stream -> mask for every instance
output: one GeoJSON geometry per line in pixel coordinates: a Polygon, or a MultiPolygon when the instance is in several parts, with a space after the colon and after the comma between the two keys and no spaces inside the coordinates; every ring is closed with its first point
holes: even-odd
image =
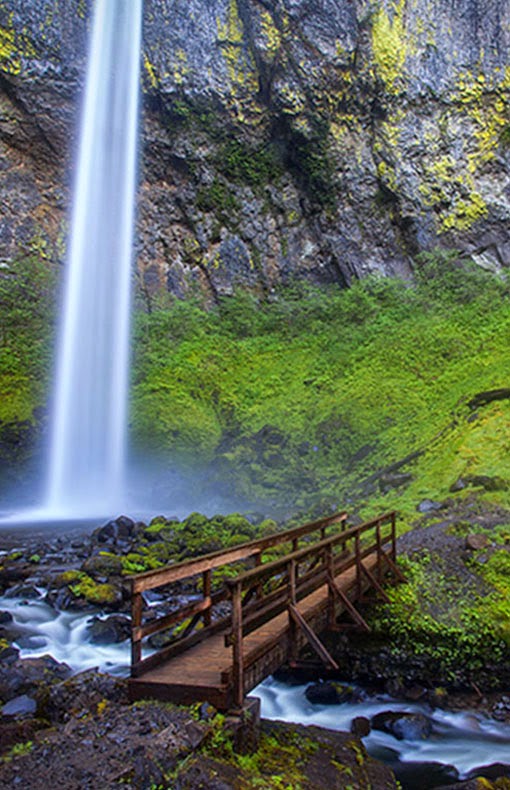
{"type": "MultiPolygon", "coordinates": [[[[371,720],[376,715],[387,711],[424,714],[432,723],[432,732],[427,738],[401,739],[374,728],[362,741],[372,756],[389,764],[395,772],[404,790],[426,790],[440,785],[453,784],[478,773],[497,776],[503,774],[505,769],[486,770],[487,766],[508,765],[510,774],[510,726],[470,711],[453,712],[431,707],[423,703],[406,701],[356,688],[352,701],[332,705],[312,704],[305,695],[307,684],[293,685],[268,678],[250,694],[261,698],[261,710],[263,718],[317,726],[340,731],[349,731],[354,718],[361,717],[371,720]]],[[[41,589],[41,599],[29,600],[4,596],[0,598],[0,611],[9,611],[13,617],[12,625],[19,634],[15,646],[19,647],[21,658],[36,657],[49,654],[59,662],[65,662],[76,672],[95,667],[103,671],[124,677],[129,673],[130,651],[129,639],[114,645],[99,645],[91,642],[89,627],[96,613],[59,612],[43,602],[41,589]]]]}

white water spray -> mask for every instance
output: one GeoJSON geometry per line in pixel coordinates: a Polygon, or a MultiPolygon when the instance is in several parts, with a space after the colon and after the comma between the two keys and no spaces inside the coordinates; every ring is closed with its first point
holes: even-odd
{"type": "Polygon", "coordinates": [[[61,329],[51,443],[46,510],[54,516],[109,515],[122,505],[125,464],[129,351],[129,326],[132,247],[136,178],[139,77],[142,13],[142,0],[96,0],[83,111],[74,197],[65,299],[61,329]]]}

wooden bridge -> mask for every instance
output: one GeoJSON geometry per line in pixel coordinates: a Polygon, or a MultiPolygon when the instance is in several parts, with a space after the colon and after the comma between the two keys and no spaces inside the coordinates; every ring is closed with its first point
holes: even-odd
{"type": "Polygon", "coordinates": [[[396,564],[395,513],[389,513],[355,527],[346,528],[346,513],[339,513],[312,523],[167,567],[132,577],[132,667],[129,687],[131,699],[151,698],[185,704],[207,700],[220,710],[241,709],[246,694],[283,664],[296,662],[300,650],[308,642],[327,667],[335,670],[337,666],[317,635],[326,630],[356,626],[368,631],[368,625],[354,606],[371,590],[386,599],[382,585],[385,579],[404,580],[396,564]],[[147,591],[177,583],[194,584],[195,593],[186,605],[151,621],[143,595],[147,591]],[[142,648],[148,636],[174,628],[174,642],[142,659],[142,648]],[[276,552],[290,552],[274,558],[276,552]],[[221,585],[215,589],[219,577],[221,585]]]}

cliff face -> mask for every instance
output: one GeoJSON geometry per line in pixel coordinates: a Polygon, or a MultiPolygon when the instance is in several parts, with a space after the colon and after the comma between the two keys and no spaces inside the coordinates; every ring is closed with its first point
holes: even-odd
{"type": "MultiPolygon", "coordinates": [[[[344,283],[373,271],[409,276],[412,255],[438,245],[460,248],[486,267],[510,266],[510,148],[509,87],[510,0],[246,0],[145,0],[143,68],[144,107],[138,238],[140,279],[148,298],[162,285],[181,296],[193,289],[206,294],[229,293],[237,285],[268,292],[276,283],[299,277],[344,283]]],[[[21,250],[34,249],[56,261],[63,256],[77,102],[82,84],[91,4],[90,0],[0,0],[0,118],[1,180],[0,258],[10,258],[21,250]]]]}

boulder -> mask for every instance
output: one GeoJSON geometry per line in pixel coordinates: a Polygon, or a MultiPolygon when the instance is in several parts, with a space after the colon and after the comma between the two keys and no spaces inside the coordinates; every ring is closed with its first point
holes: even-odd
{"type": "Polygon", "coordinates": [[[351,723],[350,731],[357,737],[361,738],[365,737],[369,735],[371,731],[371,727],[370,720],[365,717],[360,716],[354,718],[351,723]]]}
{"type": "Polygon", "coordinates": [[[0,664],[0,700],[8,701],[16,697],[24,694],[36,696],[39,691],[46,693],[52,684],[60,682],[71,675],[71,668],[64,663],[60,663],[48,655],[36,658],[19,659],[11,663],[0,664]]]}
{"type": "Polygon", "coordinates": [[[38,589],[33,585],[25,584],[19,584],[12,587],[8,590],[5,595],[6,598],[20,598],[30,600],[40,598],[40,593],[38,589]]]}
{"type": "Polygon", "coordinates": [[[484,549],[490,546],[490,541],[487,535],[481,534],[471,534],[466,537],[465,544],[466,549],[472,551],[476,551],[484,549]]]}
{"type": "MultiPolygon", "coordinates": [[[[506,778],[510,777],[510,764],[492,763],[472,769],[468,776],[469,779],[482,777],[489,780],[495,780],[502,777],[506,778]]],[[[508,787],[507,783],[504,787],[508,787]]]]}
{"type": "Polygon", "coordinates": [[[442,508],[442,503],[428,499],[426,499],[421,501],[417,507],[418,512],[426,514],[436,512],[442,508]]]}
{"type": "Polygon", "coordinates": [[[95,616],[87,627],[91,643],[103,645],[121,643],[130,637],[131,631],[131,625],[130,621],[127,617],[120,615],[112,615],[104,619],[95,616]]]}
{"type": "Polygon", "coordinates": [[[385,711],[374,716],[371,721],[372,728],[392,735],[399,740],[419,740],[428,738],[432,731],[432,724],[429,718],[421,713],[416,713],[385,711]]]}
{"type": "Polygon", "coordinates": [[[96,711],[99,704],[104,704],[105,700],[117,703],[127,703],[127,686],[124,680],[93,670],[86,670],[52,686],[49,690],[46,706],[46,714],[51,721],[60,722],[68,720],[71,715],[83,711],[89,712],[96,711]]]}
{"type": "Polygon", "coordinates": [[[327,681],[312,684],[306,688],[305,695],[307,700],[313,704],[330,705],[340,704],[351,699],[353,695],[353,689],[350,687],[345,687],[337,683],[327,681]]]}
{"type": "Polygon", "coordinates": [[[37,707],[37,703],[34,698],[24,694],[13,698],[3,706],[1,712],[2,716],[10,716],[14,717],[25,716],[32,716],[36,713],[37,707]]]}

